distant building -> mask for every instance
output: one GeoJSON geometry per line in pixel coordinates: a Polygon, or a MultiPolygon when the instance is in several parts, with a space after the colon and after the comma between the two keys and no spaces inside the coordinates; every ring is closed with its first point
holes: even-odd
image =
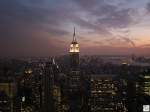
{"type": "Polygon", "coordinates": [[[34,106],[33,101],[34,101],[33,98],[33,89],[32,91],[33,87],[33,71],[30,67],[26,67],[23,71],[23,73],[18,79],[17,85],[18,89],[16,99],[15,97],[16,103],[15,101],[16,105],[16,111],[22,111],[29,110],[27,109],[33,110],[33,104],[34,106]],[[22,101],[22,97],[24,100],[25,101],[22,101]]]}
{"type": "Polygon", "coordinates": [[[140,91],[139,92],[144,95],[144,94],[150,96],[150,71],[149,70],[145,70],[139,77],[139,87],[140,91]]]}
{"type": "Polygon", "coordinates": [[[15,88],[16,84],[12,82],[3,82],[5,83],[0,83],[0,112],[13,112],[14,108],[14,101],[13,100],[16,94],[15,91],[16,93],[16,86],[15,88]]]}
{"type": "Polygon", "coordinates": [[[116,80],[115,77],[116,76],[110,75],[104,75],[98,74],[100,75],[91,75],[90,84],[90,97],[89,102],[90,108],[90,112],[126,112],[125,108],[124,107],[124,106],[120,100],[120,97],[118,93],[118,89],[119,89],[117,85],[118,85],[116,80]]]}
{"type": "Polygon", "coordinates": [[[146,68],[148,69],[144,69],[144,70],[139,76],[138,85],[137,100],[137,112],[139,112],[143,111],[144,104],[145,105],[150,105],[150,69],[146,68]]]}
{"type": "Polygon", "coordinates": [[[60,87],[55,85],[53,88],[53,92],[54,106],[54,110],[55,108],[54,112],[62,112],[61,101],[61,92],[60,87]]]}

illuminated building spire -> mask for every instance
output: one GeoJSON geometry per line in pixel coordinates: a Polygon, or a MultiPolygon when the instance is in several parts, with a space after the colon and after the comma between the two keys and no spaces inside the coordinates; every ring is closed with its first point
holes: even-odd
{"type": "Polygon", "coordinates": [[[75,32],[75,28],[74,26],[74,31],[73,38],[73,42],[76,42],[75,32]]]}
{"type": "Polygon", "coordinates": [[[74,27],[73,40],[71,44],[70,43],[70,48],[69,52],[72,53],[79,53],[79,44],[77,42],[75,34],[75,27],[74,27]]]}
{"type": "Polygon", "coordinates": [[[77,70],[79,66],[79,56],[80,50],[79,49],[79,45],[77,41],[75,35],[76,37],[75,32],[75,28],[74,26],[73,40],[70,45],[69,54],[70,52],[70,61],[71,69],[73,70],[77,70]]]}

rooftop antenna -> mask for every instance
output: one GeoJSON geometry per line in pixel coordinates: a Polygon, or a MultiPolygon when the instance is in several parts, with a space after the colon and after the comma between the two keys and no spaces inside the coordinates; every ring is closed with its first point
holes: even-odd
{"type": "Polygon", "coordinates": [[[76,42],[75,32],[75,28],[74,26],[74,31],[73,38],[73,42],[76,42]]]}

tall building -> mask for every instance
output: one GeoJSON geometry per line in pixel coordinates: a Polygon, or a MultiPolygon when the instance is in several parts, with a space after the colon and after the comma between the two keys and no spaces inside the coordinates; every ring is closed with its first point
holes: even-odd
{"type": "Polygon", "coordinates": [[[74,112],[82,111],[81,110],[81,104],[82,100],[81,102],[82,97],[81,82],[81,76],[79,68],[79,45],[76,39],[75,32],[75,27],[74,29],[73,40],[70,45],[70,51],[69,49],[70,59],[70,71],[68,75],[68,96],[67,94],[68,98],[69,106],[69,111],[74,112]]]}
{"type": "Polygon", "coordinates": [[[75,27],[74,29],[73,40],[71,44],[70,45],[70,51],[69,49],[70,57],[70,64],[71,70],[75,71],[74,70],[76,71],[77,70],[79,69],[79,45],[76,39],[75,32],[75,27]]]}
{"type": "Polygon", "coordinates": [[[145,70],[139,77],[139,82],[140,88],[139,86],[140,92],[141,94],[150,96],[150,70],[145,70]]]}
{"type": "Polygon", "coordinates": [[[15,91],[16,86],[15,88],[15,83],[11,82],[2,82],[4,83],[0,83],[0,112],[13,112],[14,104],[13,103],[13,99],[16,93],[15,94],[16,89],[15,91]]]}
{"type": "Polygon", "coordinates": [[[121,92],[123,104],[125,105],[128,111],[129,112],[134,112],[132,111],[136,112],[137,107],[136,104],[137,106],[136,101],[136,74],[134,72],[134,68],[136,72],[138,70],[136,69],[140,69],[135,67],[131,65],[130,65],[127,63],[122,63],[120,77],[119,76],[121,87],[122,85],[121,90],[123,92],[121,92]]]}
{"type": "Polygon", "coordinates": [[[44,88],[43,95],[43,112],[53,112],[54,110],[54,106],[53,101],[54,103],[52,96],[52,88],[54,84],[54,76],[52,68],[52,62],[50,61],[51,62],[47,62],[45,66],[44,73],[43,87],[44,85],[43,90],[44,88]]]}
{"type": "Polygon", "coordinates": [[[89,102],[90,108],[90,112],[126,112],[126,111],[124,107],[124,106],[120,100],[118,92],[117,82],[115,78],[115,76],[111,75],[91,75],[90,86],[90,97],[89,102]]]}
{"type": "Polygon", "coordinates": [[[32,81],[33,83],[33,71],[32,69],[27,67],[23,72],[23,75],[19,77],[17,83],[18,89],[16,99],[15,98],[16,102],[15,101],[16,105],[16,111],[20,111],[18,110],[19,108],[21,112],[22,111],[29,110],[27,109],[33,110],[32,106],[36,104],[33,104],[33,97],[34,99],[33,95],[33,91],[32,90],[33,86],[32,81]],[[21,99],[23,98],[24,100],[21,99]]]}
{"type": "Polygon", "coordinates": [[[70,56],[70,69],[69,80],[70,90],[73,91],[78,91],[80,84],[80,78],[79,63],[79,45],[76,39],[75,32],[75,27],[74,29],[73,40],[70,46],[70,52],[69,50],[70,56]]]}
{"type": "MultiPolygon", "coordinates": [[[[146,68],[148,69],[144,69],[139,76],[138,85],[139,83],[138,87],[137,102],[138,103],[137,108],[137,112],[141,112],[144,108],[144,105],[149,105],[150,103],[150,69],[146,68]]],[[[150,108],[149,109],[150,111],[150,108]]]]}
{"type": "Polygon", "coordinates": [[[58,66],[55,62],[54,58],[53,58],[48,62],[46,63],[44,71],[43,86],[44,86],[43,89],[44,89],[43,94],[44,92],[43,97],[43,111],[41,112],[61,112],[61,92],[59,82],[58,78],[59,79],[58,75],[59,71],[58,66]]]}

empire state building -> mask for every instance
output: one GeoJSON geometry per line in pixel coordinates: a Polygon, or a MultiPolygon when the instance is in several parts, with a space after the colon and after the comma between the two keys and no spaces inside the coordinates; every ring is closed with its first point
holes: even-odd
{"type": "Polygon", "coordinates": [[[70,112],[81,112],[82,99],[81,90],[82,85],[81,84],[81,76],[79,66],[79,45],[76,39],[75,30],[75,29],[74,27],[73,40],[70,45],[70,51],[69,49],[70,59],[70,71],[68,79],[69,79],[68,82],[68,86],[69,106],[70,112]]]}
{"type": "Polygon", "coordinates": [[[70,45],[70,51],[69,49],[70,57],[70,66],[72,71],[75,71],[79,69],[79,51],[80,53],[79,49],[79,45],[76,39],[75,32],[75,27],[74,29],[73,40],[71,44],[70,45]]]}

